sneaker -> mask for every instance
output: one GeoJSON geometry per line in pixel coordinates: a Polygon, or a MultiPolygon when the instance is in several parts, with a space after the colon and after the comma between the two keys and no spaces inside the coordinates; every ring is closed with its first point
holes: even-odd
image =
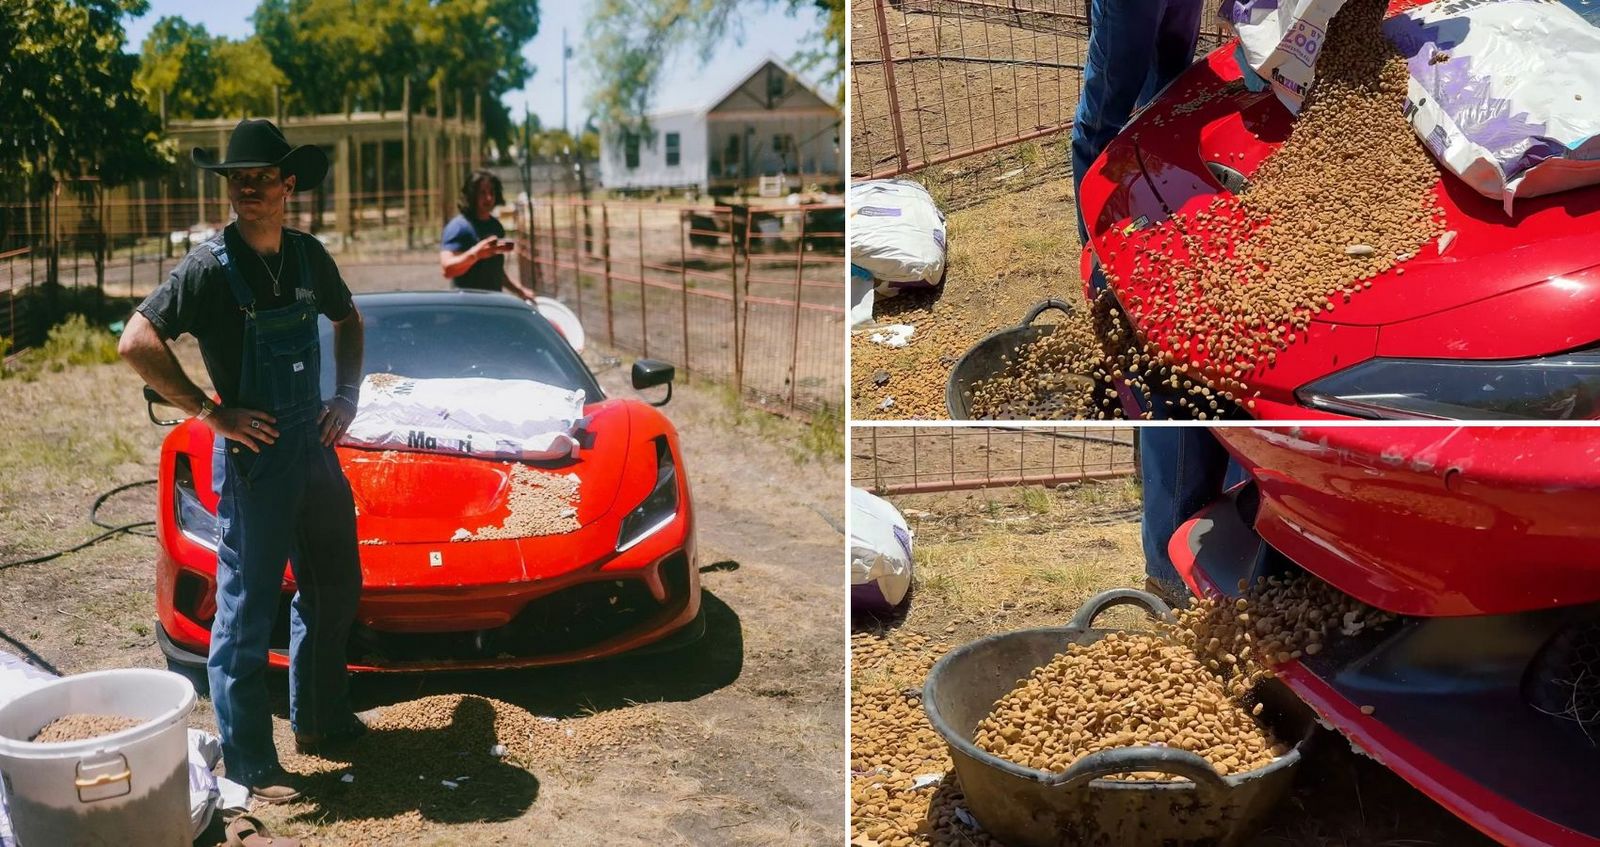
{"type": "Polygon", "coordinates": [[[279,804],[291,802],[301,797],[304,793],[303,778],[278,768],[250,782],[249,789],[251,799],[268,804],[279,804]]]}
{"type": "Polygon", "coordinates": [[[298,753],[309,755],[317,755],[321,752],[335,749],[352,743],[370,732],[367,725],[358,718],[352,716],[349,723],[339,729],[324,733],[295,733],[295,748],[298,753]]]}

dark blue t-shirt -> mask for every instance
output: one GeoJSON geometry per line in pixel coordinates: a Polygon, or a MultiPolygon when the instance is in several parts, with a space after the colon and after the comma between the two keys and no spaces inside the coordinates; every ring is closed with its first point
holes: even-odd
{"type": "MultiPolygon", "coordinates": [[[[485,220],[473,220],[462,214],[458,214],[448,222],[443,232],[441,250],[459,253],[465,252],[488,236],[505,237],[505,231],[499,221],[492,216],[485,220]]],[[[452,280],[454,287],[492,291],[501,291],[505,283],[505,255],[498,254],[479,261],[465,273],[452,280]]]]}

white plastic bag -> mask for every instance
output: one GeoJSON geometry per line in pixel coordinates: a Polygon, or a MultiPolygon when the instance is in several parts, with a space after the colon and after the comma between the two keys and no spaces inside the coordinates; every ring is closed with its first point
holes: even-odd
{"type": "Polygon", "coordinates": [[[1420,138],[1445,168],[1487,197],[1500,199],[1509,216],[1515,197],[1530,197],[1600,183],[1600,3],[1567,4],[1542,0],[1442,0],[1409,10],[1384,22],[1385,34],[1408,60],[1411,78],[1406,111],[1420,138]]]}
{"type": "Polygon", "coordinates": [[[851,262],[869,272],[877,281],[897,287],[938,285],[943,276],[947,249],[945,219],[926,190],[914,181],[901,179],[868,181],[852,184],[847,195],[851,262]]]}
{"type": "Polygon", "coordinates": [[[352,446],[490,457],[498,459],[549,460],[574,456],[578,446],[572,432],[583,417],[584,391],[572,391],[533,381],[474,378],[458,379],[412,379],[389,374],[369,374],[363,381],[359,410],[341,442],[352,446]]]}
{"type": "Polygon", "coordinates": [[[1297,114],[1314,78],[1314,67],[1327,33],[1328,24],[1346,0],[1233,0],[1228,7],[1229,18],[1239,38],[1240,53],[1247,66],[1270,84],[1280,101],[1297,114]]]}
{"type": "Polygon", "coordinates": [[[851,487],[851,521],[850,526],[852,606],[891,608],[899,605],[909,590],[912,577],[912,534],[902,515],[888,502],[860,488],[851,487]]]}

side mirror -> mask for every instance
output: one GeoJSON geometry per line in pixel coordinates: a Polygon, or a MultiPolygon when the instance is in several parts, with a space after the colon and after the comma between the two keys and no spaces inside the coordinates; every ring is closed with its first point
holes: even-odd
{"type": "Polygon", "coordinates": [[[170,420],[157,418],[154,412],[155,405],[173,406],[166,399],[150,386],[146,385],[143,388],[143,396],[147,404],[147,413],[151,422],[159,426],[172,426],[179,423],[184,419],[180,418],[170,420]]]}
{"type": "Polygon", "coordinates": [[[667,393],[665,398],[659,402],[651,402],[653,406],[662,406],[671,401],[672,393],[672,384],[675,378],[675,367],[665,362],[651,359],[640,359],[633,364],[631,376],[633,386],[637,391],[661,385],[667,385],[667,393]]]}

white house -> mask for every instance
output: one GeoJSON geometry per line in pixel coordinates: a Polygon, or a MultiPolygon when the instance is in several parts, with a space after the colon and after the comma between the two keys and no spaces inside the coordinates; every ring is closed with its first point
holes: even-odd
{"type": "Polygon", "coordinates": [[[767,58],[737,84],[700,107],[659,112],[647,116],[648,131],[610,126],[601,131],[600,182],[608,189],[697,188],[703,192],[753,190],[765,177],[770,182],[782,177],[784,192],[810,184],[837,185],[843,182],[840,146],[841,112],[776,59],[767,58]]]}

